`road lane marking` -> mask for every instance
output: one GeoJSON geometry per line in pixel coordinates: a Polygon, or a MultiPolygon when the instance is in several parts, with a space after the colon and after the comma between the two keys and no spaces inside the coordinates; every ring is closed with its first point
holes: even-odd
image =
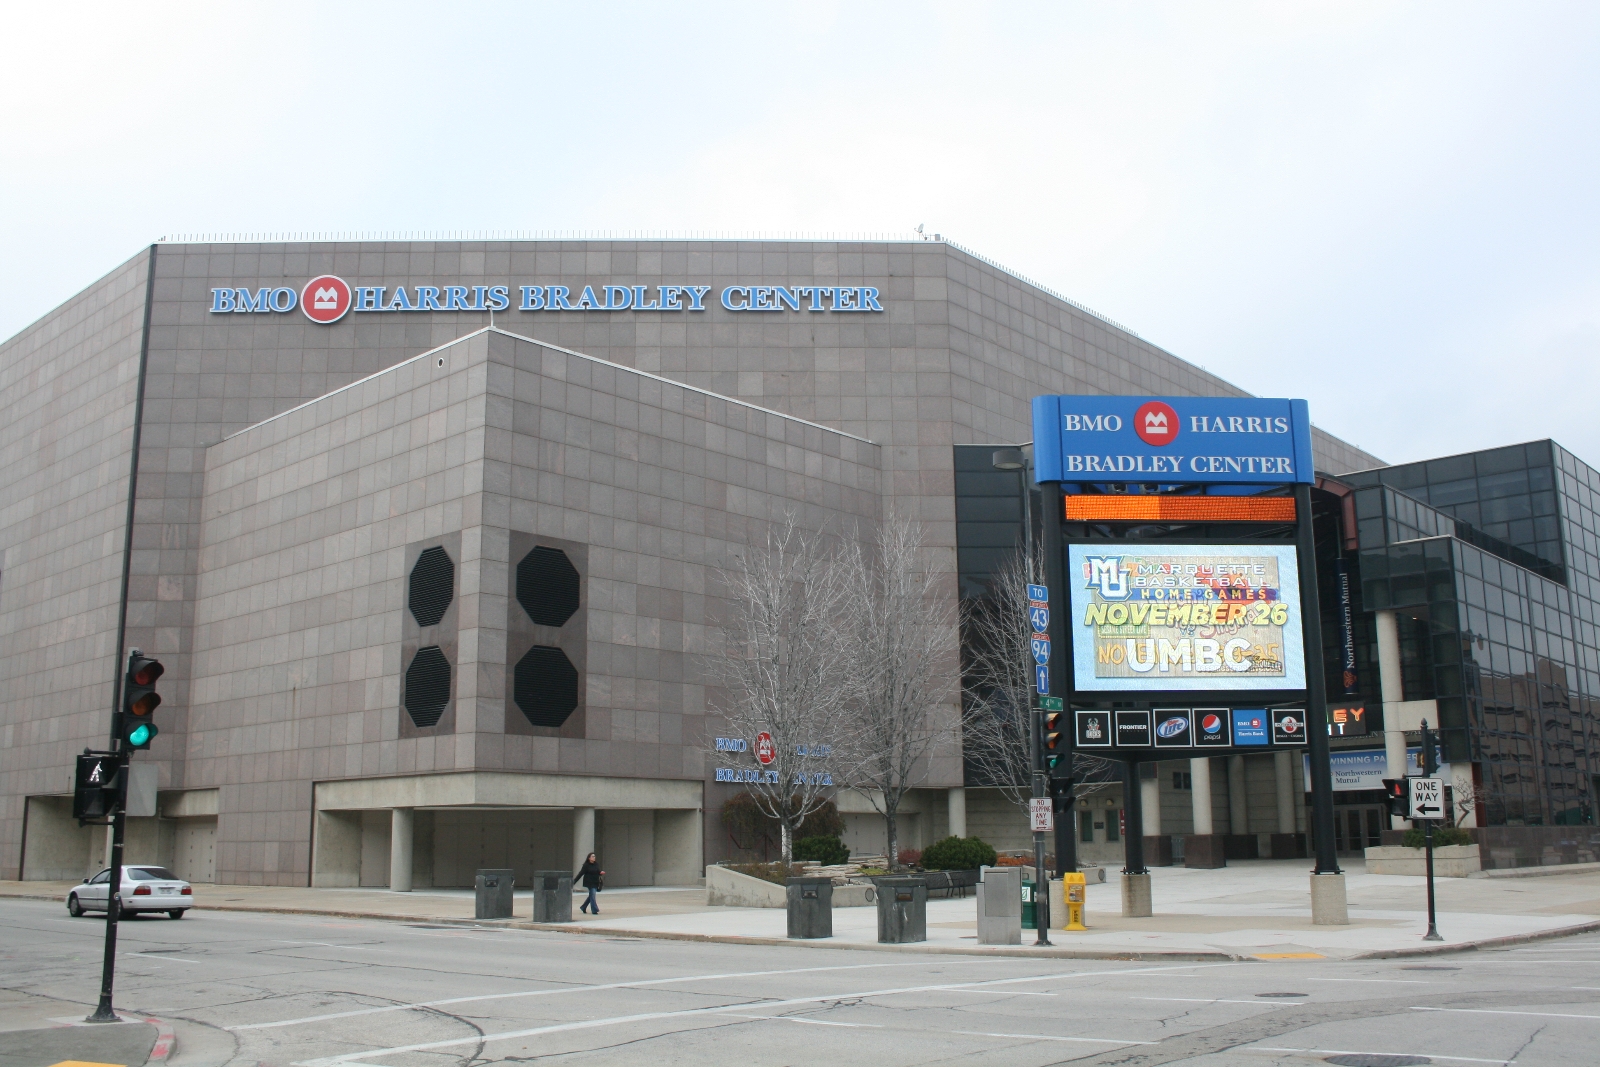
{"type": "Polygon", "coordinates": [[[126,957],[138,957],[161,961],[168,960],[193,964],[201,964],[203,961],[188,959],[162,954],[158,954],[138,952],[124,952],[119,955],[126,957]]]}
{"type": "Polygon", "coordinates": [[[926,964],[876,963],[872,964],[713,974],[580,986],[566,986],[555,988],[480,995],[396,1005],[390,1005],[269,1022],[236,1025],[222,1028],[230,1032],[291,1026],[374,1014],[430,1008],[473,1002],[538,996],[563,995],[618,989],[646,987],[685,982],[692,982],[877,968],[922,966],[926,964]]]}
{"type": "MultiPolygon", "coordinates": [[[[874,1024],[852,1023],[812,1019],[803,1017],[781,1016],[743,1015],[728,1012],[728,1017],[748,1019],[758,1021],[779,1021],[829,1026],[857,1028],[886,1028],[880,1024],[874,1024]]],[[[364,1067],[375,1067],[369,1064],[364,1067]]]]}
{"type": "Polygon", "coordinates": [[[1107,1039],[1083,1037],[1070,1037],[1050,1035],[1006,1033],[959,1031],[951,1032],[967,1036],[979,1036],[1010,1039],[1109,1044],[1124,1045],[1156,1045],[1160,1042],[1123,1039],[1107,1039]]]}
{"type": "Polygon", "coordinates": [[[1524,1011],[1501,1009],[1466,1009],[1412,1006],[1410,1010],[1441,1012],[1484,1014],[1511,1015],[1556,1018],[1562,1018],[1600,1020],[1600,1015],[1524,1011]]]}
{"type": "MultiPolygon", "coordinates": [[[[949,989],[1122,975],[1242,966],[1236,962],[1205,965],[1186,964],[1164,967],[1124,969],[1109,971],[1062,972],[1020,977],[862,991],[852,991],[774,1001],[745,1001],[737,1004],[609,1017],[509,1031],[349,1053],[297,1062],[296,1067],[330,1067],[390,1055],[537,1036],[556,1033],[670,1019],[690,1019],[736,1013],[758,1007],[771,1009],[846,1000],[856,1000],[908,993],[943,991],[949,989]]],[[[1009,1035],[1038,1040],[1074,1040],[1033,1035],[1009,1035]]],[[[1108,1039],[1100,1043],[1122,1044],[1127,1043],[1108,1039]]],[[[598,987],[575,990],[581,992],[598,987]]],[[[925,962],[914,965],[926,967],[925,962]]]]}
{"type": "Polygon", "coordinates": [[[1501,1060],[1446,1056],[1431,1051],[1427,1053],[1363,1052],[1359,1051],[1304,1048],[1279,1048],[1259,1046],[1249,1046],[1237,1049],[1237,1051],[1270,1053],[1305,1053],[1319,1055],[1361,1055],[1407,1057],[1469,1063],[1481,1063],[1507,1065],[1517,1062],[1512,1060],[1501,1060]]]}

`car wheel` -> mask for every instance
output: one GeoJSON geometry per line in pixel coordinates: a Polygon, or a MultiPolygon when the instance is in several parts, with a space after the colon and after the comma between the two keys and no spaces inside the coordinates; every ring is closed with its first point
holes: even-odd
{"type": "Polygon", "coordinates": [[[85,914],[85,910],[81,905],[76,894],[70,894],[67,903],[67,909],[72,917],[81,917],[85,914]]]}
{"type": "Polygon", "coordinates": [[[184,918],[187,909],[176,909],[168,911],[168,914],[171,919],[180,919],[184,918]]]}

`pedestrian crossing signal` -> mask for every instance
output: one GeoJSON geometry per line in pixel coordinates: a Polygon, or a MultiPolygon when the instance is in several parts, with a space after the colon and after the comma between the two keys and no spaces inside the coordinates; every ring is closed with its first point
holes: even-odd
{"type": "Polygon", "coordinates": [[[1383,783],[1388,814],[1392,816],[1403,818],[1409,818],[1409,793],[1406,780],[1402,779],[1383,779],[1383,783]]]}
{"type": "Polygon", "coordinates": [[[114,814],[119,782],[119,768],[117,758],[109,753],[86,753],[78,756],[74,788],[73,817],[81,822],[109,818],[114,814]]]}

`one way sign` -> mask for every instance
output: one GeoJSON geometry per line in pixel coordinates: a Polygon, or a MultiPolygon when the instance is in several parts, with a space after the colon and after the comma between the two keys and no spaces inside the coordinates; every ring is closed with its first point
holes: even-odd
{"type": "Polygon", "coordinates": [[[1443,795],[1443,779],[1436,777],[1412,777],[1407,779],[1410,790],[1410,819],[1440,819],[1444,816],[1443,795]]]}

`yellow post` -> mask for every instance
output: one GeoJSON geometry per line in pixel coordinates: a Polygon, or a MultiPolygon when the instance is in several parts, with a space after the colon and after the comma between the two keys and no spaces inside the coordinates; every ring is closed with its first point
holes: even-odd
{"type": "Polygon", "coordinates": [[[1065,872],[1062,879],[1066,909],[1066,922],[1062,928],[1068,931],[1083,931],[1088,930],[1083,920],[1086,895],[1086,878],[1081,872],[1065,872]]]}

